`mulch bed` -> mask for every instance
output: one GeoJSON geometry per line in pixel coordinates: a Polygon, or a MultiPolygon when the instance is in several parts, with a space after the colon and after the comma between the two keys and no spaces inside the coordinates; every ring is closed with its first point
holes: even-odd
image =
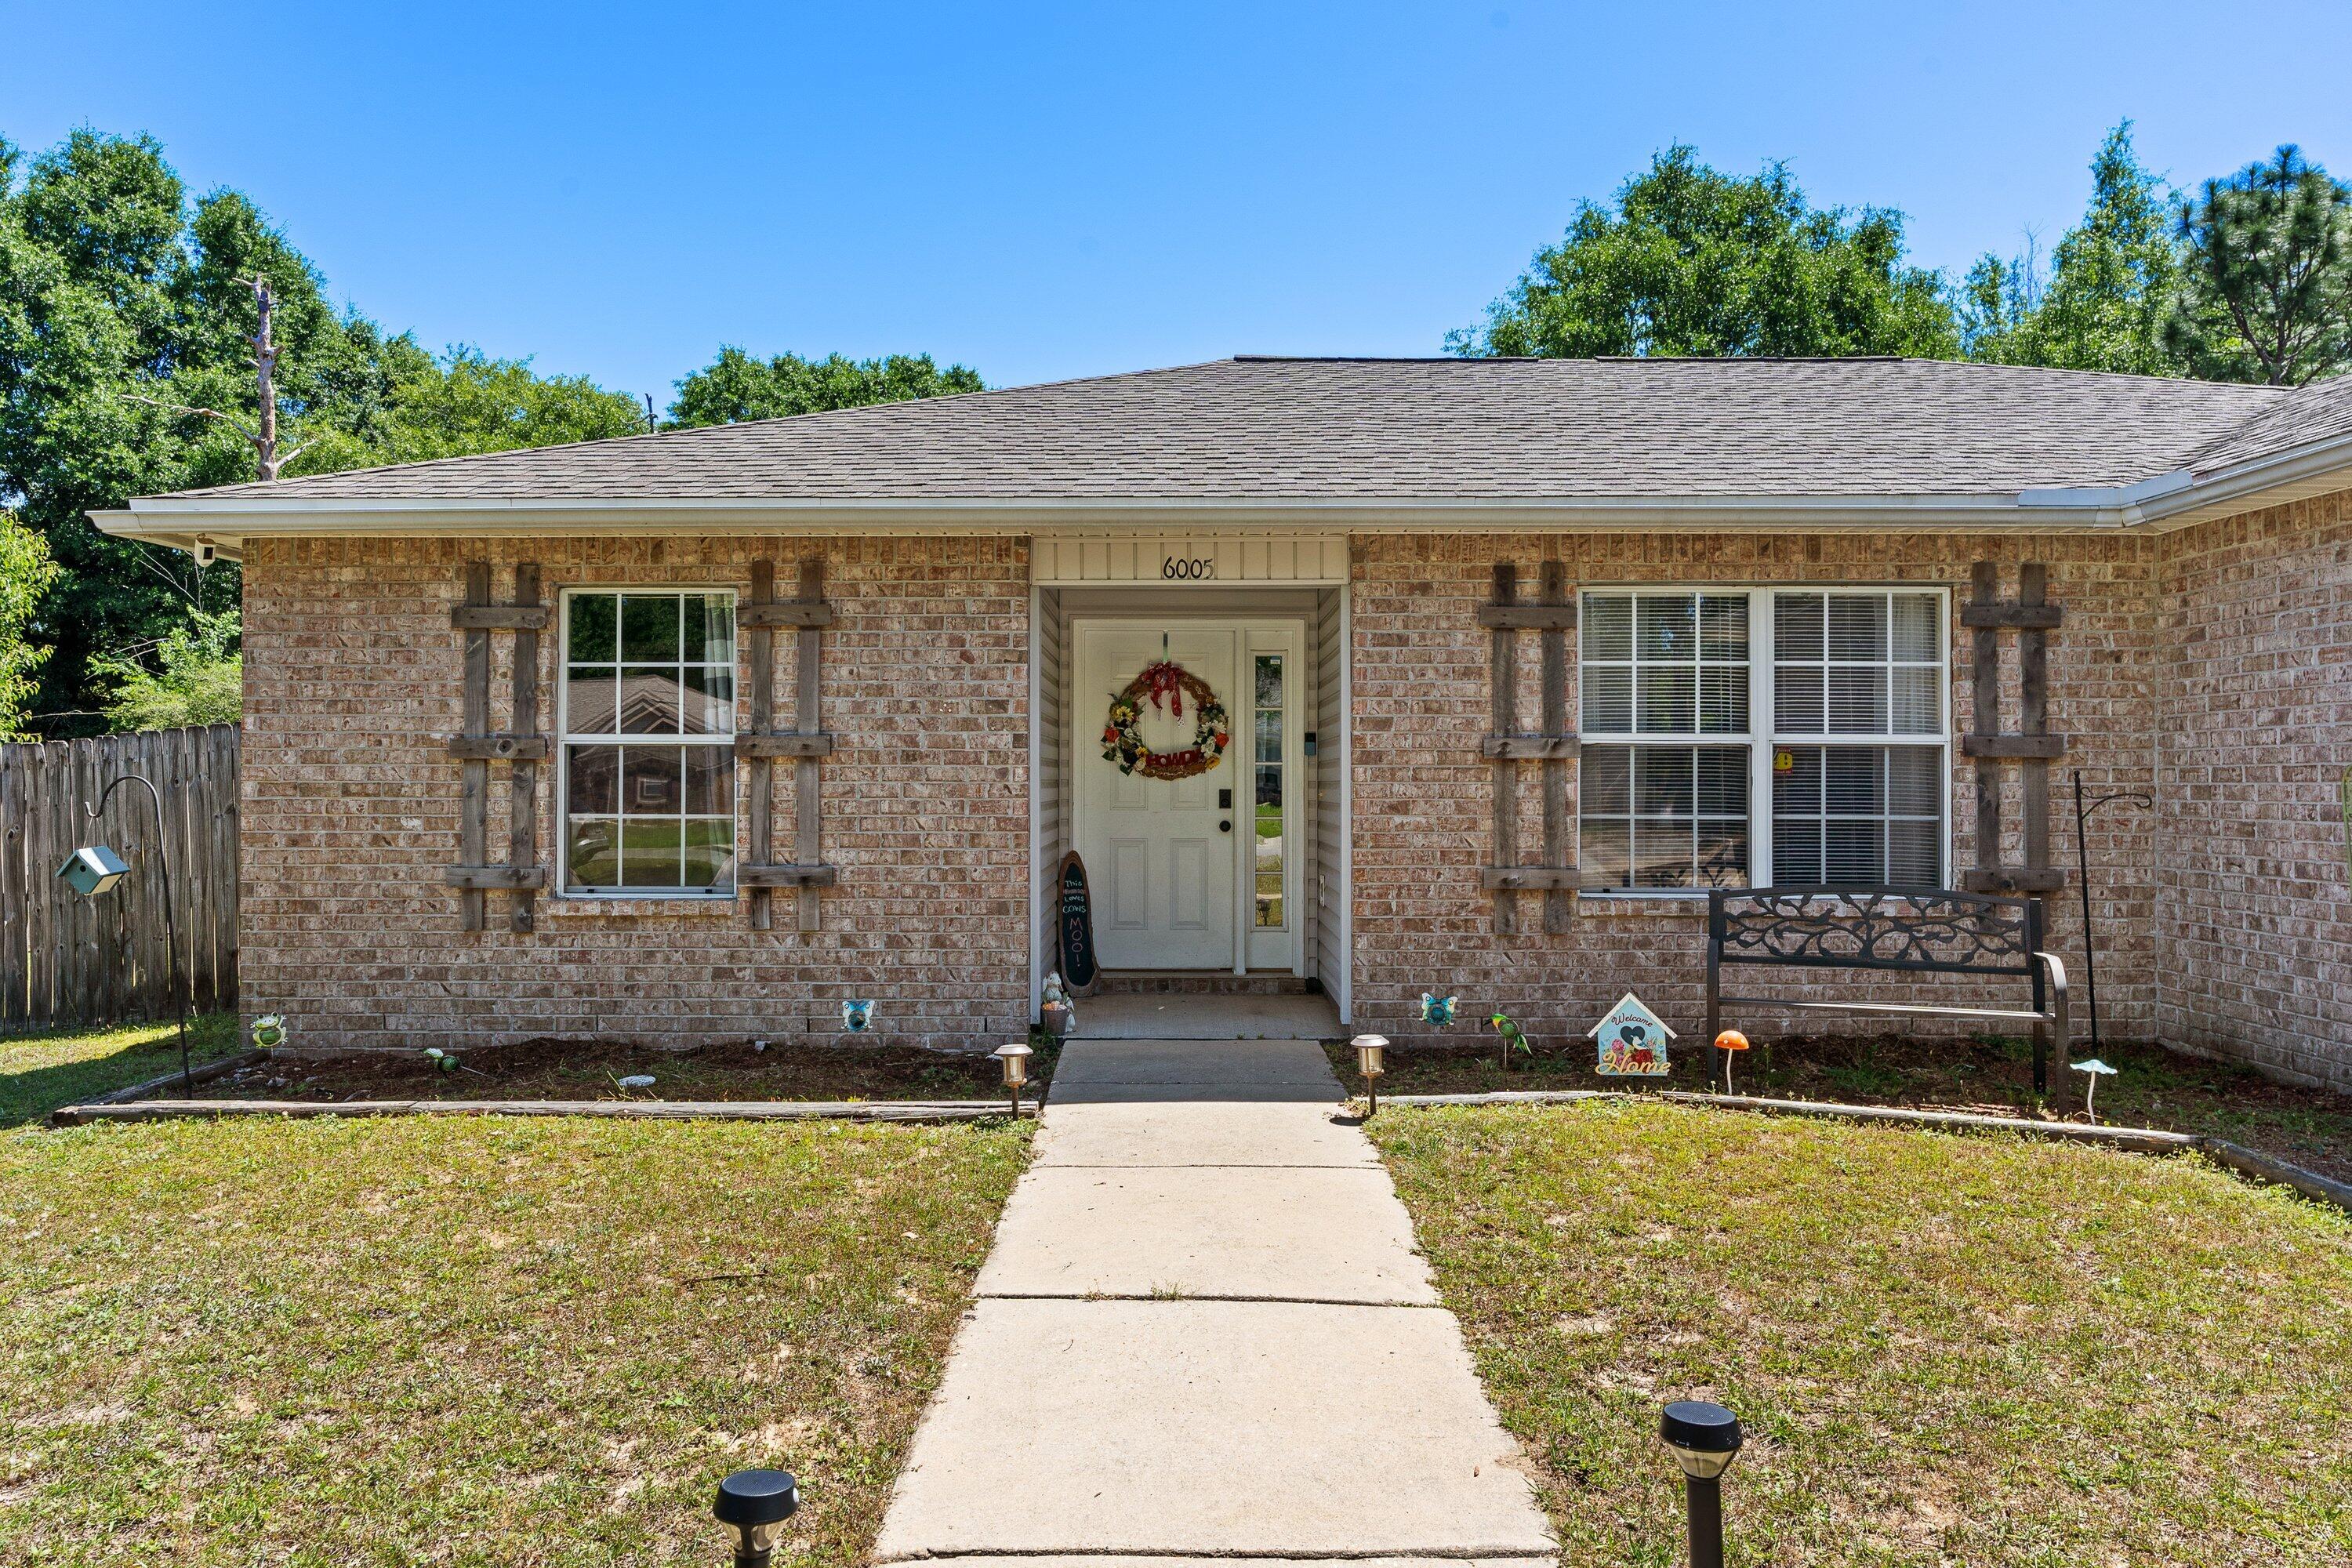
{"type": "MultiPolygon", "coordinates": [[[[1933,1038],[1886,1034],[1763,1039],[1734,1061],[1735,1090],[1746,1095],[2016,1116],[2042,1115],[2032,1093],[2030,1043],[2005,1037],[1933,1038]]],[[[2099,1054],[2120,1072],[2100,1081],[2095,1106],[2102,1123],[2207,1134],[2231,1140],[2338,1180],[2352,1180],[2352,1097],[2273,1082],[2244,1067],[2190,1056],[2153,1044],[2106,1042],[2099,1054]]],[[[1491,1037],[1476,1045],[1391,1047],[1381,1089],[1388,1095],[1576,1089],[1706,1089],[1705,1049],[1677,1049],[1668,1079],[1603,1078],[1595,1071],[1590,1045],[1517,1058],[1507,1074],[1491,1037]]],[[[1360,1089],[1352,1050],[1332,1047],[1332,1063],[1349,1089],[1360,1089]]],[[[2071,1085],[2079,1117],[2084,1075],[2071,1085]]],[[[2077,1059],[2089,1054],[2087,1042],[2076,1042],[2077,1059]]]]}
{"type": "MultiPolygon", "coordinates": [[[[1001,1064],[993,1058],[883,1044],[838,1047],[772,1042],[760,1051],[746,1039],[679,1050],[543,1039],[459,1052],[457,1070],[445,1070],[420,1050],[356,1053],[329,1057],[280,1057],[198,1086],[197,1098],[336,1101],[374,1100],[688,1100],[693,1101],[890,1100],[995,1100],[1004,1096],[1001,1064]],[[644,1074],[656,1079],[652,1087],[623,1089],[617,1080],[644,1074]]],[[[1030,1102],[1050,1076],[1055,1053],[1044,1047],[1031,1060],[1030,1102]]]]}

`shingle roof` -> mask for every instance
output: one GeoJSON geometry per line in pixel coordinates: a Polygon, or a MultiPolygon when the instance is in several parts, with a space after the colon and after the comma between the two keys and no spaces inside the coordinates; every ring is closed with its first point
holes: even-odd
{"type": "Polygon", "coordinates": [[[1998,496],[2035,489],[2125,485],[2179,469],[2194,454],[2221,451],[2266,419],[2291,423],[2299,395],[2278,389],[2042,369],[1907,360],[1413,360],[1245,358],[830,413],[196,491],[211,500],[899,500],[919,501],[1309,500],[1410,502],[1692,497],[1998,496]]]}
{"type": "Polygon", "coordinates": [[[2254,417],[2189,457],[2184,467],[2200,475],[2280,454],[2323,440],[2352,437],[2352,375],[2286,393],[2254,417]]]}

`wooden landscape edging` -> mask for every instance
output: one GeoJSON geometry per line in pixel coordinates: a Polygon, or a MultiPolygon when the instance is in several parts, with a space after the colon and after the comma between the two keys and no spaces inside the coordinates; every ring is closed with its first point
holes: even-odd
{"type": "MultiPolygon", "coordinates": [[[[183,1074],[176,1069],[107,1093],[79,1103],[85,1106],[110,1106],[142,1100],[181,1084],[183,1074]]],[[[268,1051],[251,1047],[233,1056],[194,1066],[187,1078],[192,1084],[209,1081],[248,1066],[257,1065],[268,1059],[268,1051]]]]}
{"type": "Polygon", "coordinates": [[[150,1100],[131,1103],[87,1102],[53,1110],[48,1121],[55,1127],[73,1127],[101,1121],[133,1122],[272,1116],[297,1119],[348,1117],[513,1115],[530,1117],[596,1117],[625,1120],[845,1121],[884,1122],[969,1122],[1009,1114],[1001,1101],[673,1101],[423,1100],[381,1100],[338,1101],[244,1100],[150,1100]]]}
{"type": "Polygon", "coordinates": [[[2234,1142],[2207,1134],[2001,1117],[1979,1114],[1665,1090],[1571,1089],[1383,1096],[1383,1103],[1392,1107],[1463,1107],[1654,1099],[1679,1104],[1771,1115],[1819,1118],[1915,1127],[1926,1130],[2017,1134],[2046,1141],[2086,1143],[2143,1153],[2198,1153],[2237,1174],[2292,1188],[2305,1196],[2352,1215],[2352,1185],[2234,1142]]]}
{"type": "Polygon", "coordinates": [[[1568,591],[1563,563],[1547,559],[1540,568],[1538,599],[1531,604],[1518,600],[1516,565],[1499,562],[1493,567],[1493,602],[1478,607],[1476,622],[1492,632],[1490,675],[1493,728],[1481,741],[1480,754],[1492,763],[1494,806],[1493,861],[1481,870],[1481,887],[1495,895],[1494,921],[1497,935],[1517,932],[1517,896],[1521,890],[1543,892],[1543,930],[1551,934],[1567,931],[1580,879],[1568,855],[1568,769],[1579,753],[1579,736],[1568,727],[1566,637],[1577,626],[1577,605],[1568,591]],[[1540,768],[1543,860],[1533,867],[1519,864],[1517,790],[1519,762],[1535,762],[1540,768]],[[1518,730],[1517,632],[1538,632],[1542,730],[1530,733],[1518,730]]]}

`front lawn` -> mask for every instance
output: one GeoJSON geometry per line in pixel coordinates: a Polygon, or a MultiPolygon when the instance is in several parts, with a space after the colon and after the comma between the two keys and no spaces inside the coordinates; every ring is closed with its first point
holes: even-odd
{"type": "MultiPolygon", "coordinates": [[[[175,1023],[137,1024],[0,1037],[0,1129],[38,1120],[56,1108],[82,1101],[180,1068],[175,1023]]],[[[243,1048],[236,1014],[219,1013],[189,1019],[191,1056],[197,1065],[243,1048]]]]}
{"type": "Polygon", "coordinates": [[[820,1563],[860,1560],[1026,1147],[1026,1127],[480,1120],[176,1122],[0,1136],[0,1532],[9,1562],[334,1564],[715,1563],[725,1560],[708,1506],[721,1474],[760,1463],[794,1469],[806,1489],[792,1542],[820,1563]]]}
{"type": "Polygon", "coordinates": [[[1530,1107],[1384,1108],[1370,1124],[1506,1422],[1520,1437],[1569,1564],[1668,1564],[1678,1561],[1679,1474],[1654,1437],[1659,1406],[1677,1397],[1716,1398],[1740,1414],[1755,1437],[1726,1484],[1735,1563],[2331,1565],[2352,1560],[2352,1222],[2336,1211],[2237,1180],[2202,1163],[2018,1140],[1775,1119],[1635,1101],[1530,1107]]]}
{"type": "MultiPolygon", "coordinates": [[[[2044,1114],[2032,1089],[2030,1042],[2000,1037],[1943,1037],[1893,1034],[1775,1038],[1759,1032],[1756,1047],[1736,1057],[1733,1087],[1741,1095],[2029,1116],[2044,1114]]],[[[2119,1070],[2097,1089],[2096,1110],[2102,1123],[2214,1135],[2242,1143],[2341,1181],[2352,1181],[2352,1097],[2272,1082],[2246,1067],[2143,1044],[2108,1042],[2101,1057],[2119,1070]]],[[[1595,1072],[1592,1047],[1585,1041],[1515,1058],[1512,1070],[1503,1071],[1493,1035],[1477,1044],[1391,1048],[1381,1089],[1384,1096],[1566,1089],[1706,1090],[1706,1049],[1685,1045],[1674,1050],[1670,1079],[1607,1079],[1595,1072]]],[[[1360,1089],[1352,1049],[1327,1047],[1343,1085],[1360,1089]]],[[[2084,1076],[2075,1072],[2072,1088],[2079,1121],[2084,1076]]],[[[2089,1055],[2088,1042],[2076,1042],[2077,1059],[2089,1055]]]]}

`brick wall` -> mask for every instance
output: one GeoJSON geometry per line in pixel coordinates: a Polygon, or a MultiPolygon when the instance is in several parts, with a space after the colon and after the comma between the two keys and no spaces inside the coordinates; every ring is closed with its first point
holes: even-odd
{"type": "MultiPolygon", "coordinates": [[[[824,858],[840,868],[840,886],[824,893],[824,931],[805,939],[793,927],[792,894],[778,894],[776,930],[754,932],[735,905],[575,903],[541,897],[536,933],[509,932],[504,895],[489,894],[489,930],[466,934],[442,871],[457,861],[459,769],[444,749],[461,725],[461,637],[448,624],[467,557],[493,561],[496,597],[508,598],[516,561],[540,562],[549,591],[585,584],[749,586],[749,560],[770,554],[787,593],[804,547],[790,541],[678,540],[493,542],[327,540],[257,542],[246,560],[247,686],[243,765],[243,986],[249,1012],[284,1012],[301,1047],[448,1047],[550,1037],[684,1043],[698,1038],[835,1037],[844,997],[876,998],[876,1031],[888,1038],[956,1047],[990,1047],[1023,1028],[1027,1012],[1026,552],[1020,539],[822,541],[835,626],[824,634],[824,719],[841,746],[823,765],[824,858]]],[[[510,636],[494,635],[493,727],[505,728],[510,636]]],[[[505,843],[508,768],[491,765],[491,844],[505,843]]],[[[779,723],[790,723],[792,635],[779,633],[779,723]]],[[[779,858],[790,845],[790,766],[778,768],[779,858]]],[[[551,864],[557,812],[542,782],[541,859],[551,864]]],[[[541,713],[553,715],[552,637],[542,639],[541,713]]]]}
{"type": "MultiPolygon", "coordinates": [[[[2029,557],[2051,563],[2051,596],[2066,606],[2065,628],[2051,637],[2051,728],[2073,738],[2073,754],[2053,772],[2053,862],[2071,868],[2075,846],[2064,770],[2080,765],[2091,787],[2147,786],[2154,769],[2152,658],[2158,622],[2149,540],[1838,534],[1809,536],[1661,534],[1650,536],[1359,536],[1353,557],[1357,1021],[1407,1040],[1429,1037],[1417,1019],[1422,990],[1460,991],[1465,1015],[1498,1005],[1542,1033],[1581,1035],[1624,990],[1635,989],[1690,1043],[1704,1026],[1704,906],[1660,899],[1583,900],[1566,933],[1542,932],[1539,895],[1522,894],[1519,934],[1497,938],[1477,872],[1492,855],[1492,781],[1477,741],[1490,728],[1489,637],[1474,621],[1497,561],[1515,562],[1528,594],[1548,552],[1558,552],[1572,587],[1621,584],[1914,584],[1947,586],[1964,601],[1972,560],[2000,562],[2005,593],[2014,594],[2016,563],[2029,557]]],[[[2157,1026],[2151,931],[2154,848],[2148,816],[2109,807],[2091,832],[2103,1015],[2115,1034],[2146,1036],[2157,1026]]],[[[2022,987],[1972,981],[1881,987],[1906,998],[2017,1005],[2022,987]]],[[[1974,865],[1972,768],[1954,749],[1954,866],[1974,865]]],[[[2052,940],[2073,971],[2081,1009],[2081,924],[2072,889],[2052,902],[2052,940]]],[[[1520,764],[1522,860],[1540,858],[1538,768],[1520,764]]],[[[1966,728],[1972,700],[1969,641],[1953,626],[1952,711],[1966,728]]],[[[1537,639],[1521,633],[1522,727],[1536,728],[1537,639]]],[[[1835,1020],[1779,1014],[1744,1019],[1774,1035],[1840,1026],[1835,1020]]],[[[2004,637],[2004,729],[2017,727],[2014,638],[2004,637]]],[[[1738,987],[1805,996],[1805,984],[1754,971],[1738,987]]],[[[2011,862],[2020,815],[2013,773],[2005,786],[2011,862]]]]}
{"type": "MultiPolygon", "coordinates": [[[[825,854],[843,879],[824,896],[824,931],[803,940],[780,895],[776,931],[752,932],[735,906],[581,904],[543,897],[537,933],[513,935],[493,893],[488,931],[464,934],[441,871],[457,861],[458,769],[442,745],[459,728],[461,639],[447,625],[467,556],[492,559],[501,598],[518,559],[540,561],[550,590],[578,584],[748,586],[750,558],[770,553],[789,585],[799,546],[743,541],[264,542],[247,556],[243,964],[249,1010],[286,1012],[304,1046],[452,1046],[535,1037],[834,1037],[842,998],[873,995],[884,1037],[983,1047],[1021,1028],[1027,1010],[1026,544],[1022,540],[827,540],[827,591],[840,619],[825,635],[825,721],[843,748],[824,764],[825,854]]],[[[1970,561],[2046,560],[2067,624],[2052,640],[2051,722],[2074,746],[2053,774],[2053,862],[2072,870],[2075,850],[2066,770],[2083,767],[2090,788],[2156,787],[2158,816],[2110,806],[2091,830],[2103,1013],[2110,1032],[2248,1058],[2283,1074],[2352,1088],[2352,910],[2339,791],[2352,747],[2352,497],[2342,494],[2155,538],[1978,538],[1936,535],[1360,536],[1353,542],[1356,994],[1358,1022],[1412,1040],[1423,988],[1460,991],[1466,1009],[1503,1005],[1541,1032],[1580,1034],[1623,989],[1635,988],[1688,1037],[1702,1025],[1704,916],[1666,900],[1584,900],[1566,934],[1542,933],[1538,896],[1523,895],[1520,933],[1498,939],[1476,874],[1491,847],[1491,773],[1476,747],[1489,725],[1488,637],[1474,621],[1499,559],[1531,584],[1550,550],[1572,584],[1920,584],[1966,592],[1970,561]]],[[[2053,942],[2074,973],[2082,1034],[2082,935],[2073,888],[2051,903],[2053,942]]],[[[1954,866],[1974,864],[1969,765],[1954,755],[1954,866]]],[[[1952,713],[1971,710],[1970,643],[1954,626],[1952,713]]],[[[1539,846],[1538,769],[1522,766],[1521,844],[1539,846]]],[[[504,726],[508,636],[495,637],[494,725],[504,726]]],[[[1534,637],[1520,657],[1526,723],[1538,711],[1534,637]]],[[[503,842],[506,768],[492,766],[491,842],[503,842]]],[[[779,722],[790,722],[790,636],[779,635],[779,722]]],[[[541,855],[551,863],[556,812],[542,797],[541,855]]],[[[2005,729],[2016,725],[2014,666],[2003,669],[2005,729]]],[[[779,768],[779,821],[790,824],[789,768],[779,768]]],[[[1777,1015],[1758,1027],[1792,1033],[1801,1021],[1777,1015]]]]}
{"type": "Polygon", "coordinates": [[[2163,981],[2157,1022],[2163,1037],[2189,1047],[2249,1058],[2283,1076],[2352,1090],[2352,890],[2344,791],[2352,770],[2352,492],[2342,492],[2171,533],[2160,541],[2162,670],[2157,735],[2163,828],[2153,941],[2163,981]]]}

